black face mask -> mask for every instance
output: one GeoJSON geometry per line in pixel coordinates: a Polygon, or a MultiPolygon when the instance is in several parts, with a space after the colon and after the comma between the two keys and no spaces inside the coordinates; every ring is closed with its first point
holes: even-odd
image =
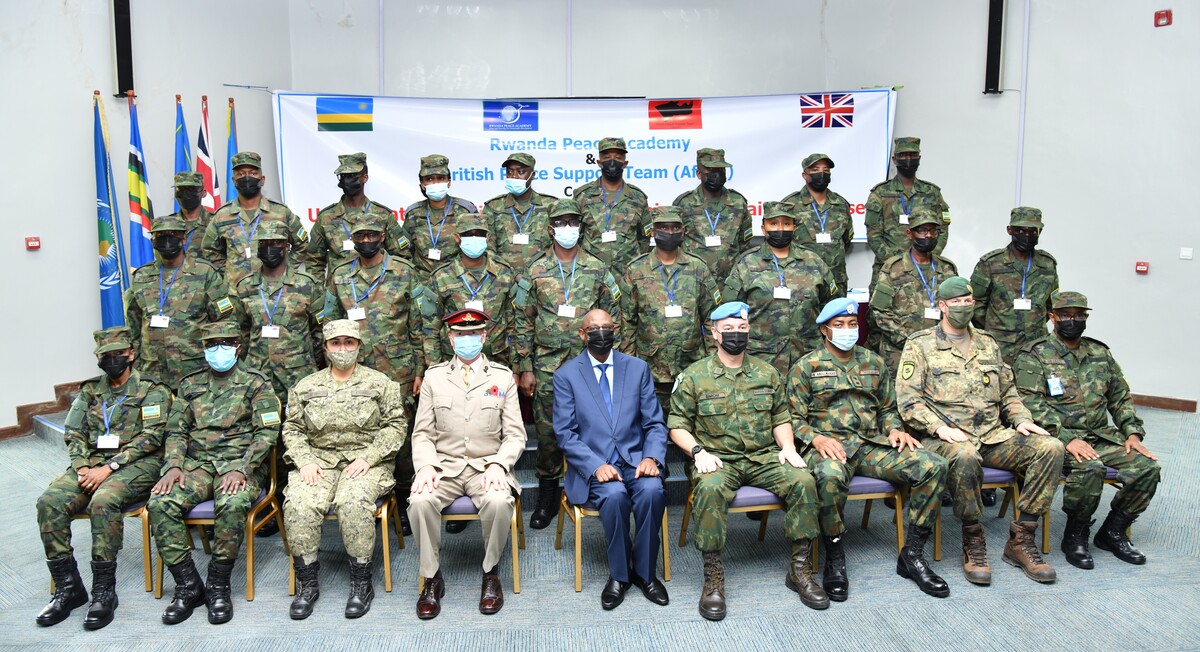
{"type": "Polygon", "coordinates": [[[703,187],[710,192],[716,193],[720,191],[724,186],[726,182],[726,173],[724,169],[712,170],[706,173],[702,181],[703,187]]]}
{"type": "Polygon", "coordinates": [[[170,235],[168,236],[159,236],[154,239],[153,248],[166,260],[175,259],[182,251],[183,245],[181,237],[170,235]]]}
{"type": "Polygon", "coordinates": [[[897,172],[902,176],[910,179],[914,178],[919,166],[919,159],[900,159],[896,163],[897,172]]]}
{"type": "Polygon", "coordinates": [[[370,258],[376,255],[382,246],[382,241],[364,241],[362,242],[355,242],[354,245],[355,250],[364,258],[370,258]]]}
{"type": "Polygon", "coordinates": [[[176,195],[176,200],[183,209],[189,211],[193,210],[199,206],[202,200],[202,193],[196,190],[180,191],[176,195]]]}
{"type": "Polygon", "coordinates": [[[258,249],[258,257],[267,268],[276,268],[284,262],[286,253],[285,248],[279,245],[260,245],[258,249]]]}
{"type": "Polygon", "coordinates": [[[262,183],[261,179],[254,177],[247,176],[235,179],[234,184],[240,196],[251,198],[258,196],[261,191],[262,183]]]}
{"type": "Polygon", "coordinates": [[[364,184],[360,176],[354,176],[352,177],[344,177],[339,180],[338,187],[342,189],[346,195],[351,196],[356,195],[362,191],[364,184]]]}
{"type": "Polygon", "coordinates": [[[1035,235],[1031,236],[1019,234],[1014,234],[1012,237],[1012,242],[1015,249],[1022,254],[1028,254],[1034,250],[1039,241],[1039,236],[1035,235]]]}
{"type": "Polygon", "coordinates": [[[682,243],[684,237],[682,233],[663,233],[655,235],[655,246],[669,252],[677,249],[682,243]]]}
{"type": "Polygon", "coordinates": [[[609,181],[616,181],[622,178],[623,172],[625,165],[619,161],[614,159],[609,159],[601,162],[601,169],[603,177],[609,181]]]}
{"type": "Polygon", "coordinates": [[[589,352],[595,357],[600,358],[607,357],[611,351],[615,342],[615,334],[613,330],[609,329],[600,329],[587,333],[587,347],[589,352]]]}
{"type": "Polygon", "coordinates": [[[778,231],[765,231],[765,238],[768,245],[774,248],[785,248],[789,246],[792,241],[795,232],[791,230],[780,230],[778,231]]]}
{"type": "Polygon", "coordinates": [[[748,346],[749,336],[749,332],[733,331],[721,332],[721,338],[720,347],[730,355],[738,355],[744,352],[748,346]]]}
{"type": "Polygon", "coordinates": [[[1070,321],[1057,321],[1055,325],[1055,329],[1058,335],[1063,339],[1069,341],[1076,341],[1081,337],[1086,327],[1086,322],[1072,320],[1070,321]]]}
{"type": "Polygon", "coordinates": [[[914,249],[924,254],[929,254],[936,248],[938,238],[936,237],[913,238],[912,244],[914,249]]]}
{"type": "Polygon", "coordinates": [[[818,192],[822,192],[827,189],[831,180],[831,174],[828,172],[821,172],[819,173],[809,173],[809,178],[807,184],[811,190],[818,192]]]}
{"type": "Polygon", "coordinates": [[[97,366],[111,379],[115,379],[121,376],[132,363],[132,359],[127,356],[107,353],[101,356],[97,366]]]}

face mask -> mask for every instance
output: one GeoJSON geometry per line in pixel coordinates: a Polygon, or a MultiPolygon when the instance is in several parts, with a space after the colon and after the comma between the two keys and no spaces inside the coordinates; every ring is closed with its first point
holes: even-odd
{"type": "Polygon", "coordinates": [[[448,193],[449,183],[433,183],[423,187],[424,194],[429,199],[435,201],[439,201],[445,198],[448,193]]]}
{"type": "Polygon", "coordinates": [[[964,329],[968,327],[972,318],[974,311],[974,306],[948,306],[947,317],[951,326],[957,329],[964,329]]]}
{"type": "Polygon", "coordinates": [[[720,347],[730,355],[738,355],[744,352],[748,346],[749,336],[749,332],[733,331],[721,332],[720,347]]]}
{"type": "Polygon", "coordinates": [[[718,169],[706,173],[702,182],[705,189],[714,193],[719,192],[724,186],[726,182],[726,174],[724,169],[718,169]]]}
{"type": "Polygon", "coordinates": [[[505,181],[505,188],[508,193],[514,196],[519,196],[525,193],[528,189],[527,180],[511,178],[507,178],[505,181]]]}
{"type": "Polygon", "coordinates": [[[769,246],[776,248],[785,248],[789,246],[794,236],[794,231],[788,230],[781,230],[777,231],[765,231],[765,238],[769,246]]]}
{"type": "Polygon", "coordinates": [[[843,351],[849,351],[854,347],[858,340],[859,332],[857,328],[830,328],[831,335],[828,339],[834,346],[843,351]]]}
{"type": "Polygon", "coordinates": [[[902,159],[897,161],[896,166],[899,174],[907,178],[914,178],[919,166],[919,159],[902,159]]]}
{"type": "Polygon", "coordinates": [[[356,195],[362,191],[364,185],[360,177],[356,176],[351,177],[346,177],[339,179],[338,187],[342,189],[346,195],[351,196],[356,195]]]}
{"type": "Polygon", "coordinates": [[[237,346],[219,345],[209,347],[205,349],[205,358],[210,367],[215,371],[220,373],[228,371],[234,366],[237,361],[237,346]]]}
{"type": "Polygon", "coordinates": [[[107,353],[102,355],[98,363],[98,367],[111,379],[115,379],[122,375],[127,368],[132,365],[132,360],[126,356],[107,353]]]}
{"type": "Polygon", "coordinates": [[[202,198],[200,191],[191,190],[186,191],[181,191],[176,194],[176,200],[183,209],[189,211],[193,210],[200,205],[202,198]]]}
{"type": "Polygon", "coordinates": [[[483,339],[481,335],[465,335],[459,334],[454,338],[453,347],[455,354],[460,358],[464,360],[473,360],[481,353],[483,345],[483,339]]]}
{"type": "Polygon", "coordinates": [[[467,236],[461,238],[460,249],[468,258],[477,259],[485,253],[487,248],[487,238],[480,236],[467,236]]]}
{"type": "Polygon", "coordinates": [[[1039,241],[1039,235],[1030,236],[1021,234],[1014,234],[1012,237],[1012,242],[1016,250],[1023,254],[1028,254],[1034,250],[1039,241]]]}
{"type": "Polygon", "coordinates": [[[153,247],[163,258],[168,260],[173,259],[179,255],[182,251],[182,239],[177,236],[171,235],[169,236],[159,236],[154,239],[153,247]]]}
{"type": "Polygon", "coordinates": [[[621,179],[625,165],[619,161],[614,159],[610,159],[601,162],[601,168],[602,174],[606,180],[615,181],[621,179]]]}
{"type": "Polygon", "coordinates": [[[1058,335],[1063,339],[1069,341],[1076,341],[1081,337],[1086,327],[1086,322],[1072,320],[1070,321],[1057,321],[1055,324],[1055,329],[1058,335]]]}
{"type": "Polygon", "coordinates": [[[922,238],[916,238],[912,240],[913,248],[922,253],[927,254],[931,252],[936,248],[937,242],[937,237],[924,237],[922,238]]]}
{"type": "Polygon", "coordinates": [[[676,250],[683,242],[683,233],[675,233],[667,234],[655,234],[655,246],[663,250],[668,252],[676,250]]]}
{"type": "Polygon", "coordinates": [[[554,237],[556,242],[565,249],[570,249],[575,247],[578,241],[580,233],[580,227],[574,226],[565,226],[563,227],[554,227],[554,237]]]}
{"type": "Polygon", "coordinates": [[[251,198],[256,196],[260,193],[262,184],[261,179],[247,176],[235,180],[234,185],[240,195],[251,198]]]}
{"type": "Polygon", "coordinates": [[[822,192],[827,189],[831,180],[831,174],[828,172],[821,172],[819,173],[810,173],[807,184],[813,191],[822,192]]]}
{"type": "Polygon", "coordinates": [[[376,256],[382,245],[382,241],[364,241],[362,242],[355,242],[354,245],[355,250],[364,258],[370,258],[376,256]]]}
{"type": "Polygon", "coordinates": [[[345,371],[350,369],[356,364],[358,355],[358,349],[346,351],[330,351],[326,350],[326,356],[332,366],[340,371],[345,371]]]}
{"type": "Polygon", "coordinates": [[[599,358],[606,357],[611,351],[614,345],[615,339],[615,334],[613,330],[609,329],[600,329],[587,333],[587,347],[589,352],[595,357],[599,358]]]}
{"type": "Polygon", "coordinates": [[[283,246],[273,245],[264,245],[259,247],[258,252],[258,257],[266,267],[273,268],[279,267],[285,261],[285,250],[283,246]]]}

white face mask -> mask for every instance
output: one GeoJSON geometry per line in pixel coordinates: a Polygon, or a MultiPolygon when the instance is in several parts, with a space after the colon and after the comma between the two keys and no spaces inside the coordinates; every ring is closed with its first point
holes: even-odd
{"type": "Polygon", "coordinates": [[[857,327],[853,328],[830,328],[831,334],[828,339],[834,346],[843,351],[850,351],[855,345],[859,337],[859,332],[857,327]]]}
{"type": "Polygon", "coordinates": [[[577,244],[579,237],[581,227],[575,226],[565,226],[561,227],[554,227],[554,236],[557,243],[565,249],[571,249],[577,244]]]}
{"type": "Polygon", "coordinates": [[[439,201],[447,196],[448,193],[449,183],[432,183],[424,187],[426,195],[430,200],[439,201]]]}

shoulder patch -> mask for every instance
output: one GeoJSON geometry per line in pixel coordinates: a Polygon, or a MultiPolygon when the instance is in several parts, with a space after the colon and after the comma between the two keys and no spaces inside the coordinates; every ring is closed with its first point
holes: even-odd
{"type": "Polygon", "coordinates": [[[405,208],[405,215],[408,216],[423,205],[425,201],[417,201],[405,208]]]}
{"type": "Polygon", "coordinates": [[[143,405],[141,408],[141,417],[143,421],[154,420],[161,417],[161,406],[156,404],[154,405],[143,405]]]}
{"type": "Polygon", "coordinates": [[[1002,254],[1007,250],[1004,248],[1000,248],[988,252],[982,255],[979,261],[989,260],[1002,254]]]}
{"type": "Polygon", "coordinates": [[[410,246],[410,241],[407,236],[401,235],[397,240],[396,245],[400,250],[404,250],[410,246]]]}
{"type": "Polygon", "coordinates": [[[229,297],[223,297],[217,300],[216,305],[221,314],[225,314],[229,312],[233,309],[233,304],[229,297]]]}
{"type": "Polygon", "coordinates": [[[267,427],[280,425],[281,422],[280,413],[276,410],[262,413],[260,417],[262,425],[267,427]]]}
{"type": "Polygon", "coordinates": [[[714,288],[712,292],[712,297],[715,304],[720,305],[722,302],[722,297],[721,292],[719,288],[714,288]]]}
{"type": "Polygon", "coordinates": [[[942,211],[942,217],[944,224],[950,224],[952,220],[951,221],[951,216],[949,211],[942,211]]]}
{"type": "Polygon", "coordinates": [[[308,232],[302,225],[296,229],[295,235],[300,242],[305,242],[308,238],[308,232]]]}
{"type": "Polygon", "coordinates": [[[905,381],[911,378],[915,371],[915,363],[906,361],[902,363],[901,372],[901,376],[905,381]]]}
{"type": "Polygon", "coordinates": [[[465,199],[458,197],[454,197],[454,203],[459,206],[465,209],[471,213],[478,213],[479,211],[478,207],[473,203],[465,199]]]}

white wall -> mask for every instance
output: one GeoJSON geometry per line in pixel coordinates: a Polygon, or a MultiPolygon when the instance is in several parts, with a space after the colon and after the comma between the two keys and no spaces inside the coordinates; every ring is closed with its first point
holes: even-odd
{"type": "MultiPolygon", "coordinates": [[[[714,0],[480,0],[467,4],[388,0],[384,17],[384,94],[432,97],[651,96],[767,94],[899,85],[898,133],[923,138],[922,176],[941,185],[955,217],[948,254],[967,275],[980,254],[1005,244],[1004,226],[1015,195],[1019,92],[982,96],[987,3],[938,0],[929,2],[784,0],[731,3],[714,0]]],[[[1183,197],[1200,168],[1196,125],[1185,112],[1200,100],[1191,72],[1200,61],[1200,16],[1176,6],[1176,25],[1155,30],[1150,23],[1158,2],[1033,1],[1023,203],[1045,210],[1044,247],[1059,258],[1063,286],[1088,293],[1096,310],[1088,332],[1110,343],[1138,393],[1200,398],[1200,347],[1182,344],[1168,353],[1160,342],[1199,320],[1197,261],[1178,260],[1179,247],[1200,245],[1200,226],[1183,197]],[[1134,277],[1135,260],[1151,261],[1151,275],[1134,277]]],[[[49,399],[51,385],[92,375],[89,331],[98,325],[93,233],[90,91],[112,93],[108,1],[67,0],[59,3],[0,4],[0,82],[22,94],[0,106],[0,116],[10,129],[3,178],[10,197],[21,196],[55,208],[52,220],[29,219],[24,211],[5,213],[0,272],[10,283],[6,340],[32,344],[4,349],[4,369],[23,371],[0,382],[0,426],[13,423],[13,405],[49,399]],[[28,254],[21,246],[24,234],[44,236],[44,250],[28,254]]],[[[153,198],[161,215],[169,212],[174,93],[183,93],[191,133],[198,127],[199,95],[209,94],[213,145],[219,169],[224,169],[224,97],[237,98],[240,146],[264,153],[269,192],[276,192],[269,94],[220,86],[227,82],[309,92],[379,93],[378,0],[271,0],[256,2],[159,3],[134,2],[135,75],[153,198]],[[211,46],[201,58],[187,31],[204,28],[211,46]]],[[[1019,87],[1022,1],[1009,0],[1002,86],[1019,87]]],[[[123,102],[107,97],[114,160],[122,166],[129,135],[123,102]]],[[[864,284],[871,259],[861,246],[850,262],[852,282],[864,284]]],[[[125,194],[124,168],[117,167],[117,197],[125,194]]]]}

